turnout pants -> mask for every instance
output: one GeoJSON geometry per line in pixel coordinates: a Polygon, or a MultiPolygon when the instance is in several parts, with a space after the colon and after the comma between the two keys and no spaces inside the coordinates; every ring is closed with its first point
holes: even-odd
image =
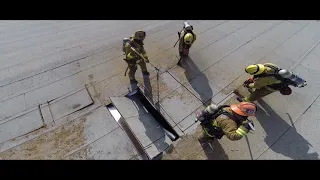
{"type": "Polygon", "coordinates": [[[147,70],[146,63],[142,60],[138,60],[140,61],[136,61],[138,62],[133,64],[129,63],[131,64],[128,63],[129,69],[128,75],[130,80],[134,80],[135,78],[135,74],[137,69],[137,65],[139,65],[142,71],[143,72],[147,72],[147,70]]]}
{"type": "Polygon", "coordinates": [[[179,54],[181,55],[183,53],[184,49],[190,49],[192,45],[193,44],[189,45],[185,44],[183,41],[184,40],[179,40],[182,41],[182,42],[179,43],[179,54]]]}
{"type": "Polygon", "coordinates": [[[244,98],[243,100],[247,102],[251,102],[256,101],[256,100],[266,96],[272,93],[278,91],[267,87],[264,87],[257,89],[252,92],[249,96],[244,98]]]}

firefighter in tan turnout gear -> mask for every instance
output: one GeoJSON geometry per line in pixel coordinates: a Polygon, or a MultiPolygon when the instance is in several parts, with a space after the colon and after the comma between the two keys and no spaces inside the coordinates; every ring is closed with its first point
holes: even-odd
{"type": "Polygon", "coordinates": [[[149,75],[149,73],[146,66],[146,62],[149,63],[148,57],[143,46],[143,41],[146,37],[146,33],[143,31],[136,31],[125,44],[124,49],[126,57],[125,60],[128,64],[128,68],[129,70],[128,75],[131,83],[137,83],[136,79],[135,78],[135,74],[137,69],[137,65],[139,65],[142,71],[143,75],[149,75]],[[143,58],[140,56],[142,54],[143,58]]]}
{"type": "Polygon", "coordinates": [[[255,104],[247,102],[242,102],[238,104],[226,105],[218,106],[214,104],[207,106],[205,110],[197,114],[197,120],[200,121],[200,125],[201,125],[205,135],[209,137],[214,138],[221,139],[223,135],[227,135],[225,136],[232,141],[239,140],[246,135],[250,130],[254,130],[253,123],[246,118],[249,116],[255,116],[255,112],[258,110],[255,104]]]}
{"type": "Polygon", "coordinates": [[[189,50],[194,42],[196,41],[196,35],[193,31],[193,26],[189,25],[188,22],[184,22],[184,26],[181,32],[178,32],[179,40],[179,52],[180,56],[187,56],[189,54],[189,50]]]}
{"type": "Polygon", "coordinates": [[[247,66],[245,70],[248,74],[253,75],[253,77],[245,81],[244,85],[251,93],[249,97],[241,98],[243,97],[237,97],[237,100],[241,102],[243,101],[248,102],[252,102],[263,97],[268,95],[279,90],[282,95],[291,95],[292,91],[289,85],[300,88],[306,86],[306,81],[289,71],[280,68],[276,65],[271,63],[266,63],[264,64],[255,64],[247,66]]]}

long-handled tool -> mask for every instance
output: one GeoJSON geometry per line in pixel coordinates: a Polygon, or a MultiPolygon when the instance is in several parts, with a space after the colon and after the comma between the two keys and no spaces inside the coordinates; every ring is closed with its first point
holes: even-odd
{"type": "Polygon", "coordinates": [[[159,85],[159,75],[160,69],[159,69],[156,67],[154,67],[157,72],[157,90],[158,88],[157,93],[157,105],[159,103],[160,99],[159,85]]]}
{"type": "Polygon", "coordinates": [[[125,71],[124,77],[125,75],[126,77],[126,74],[129,68],[129,65],[128,65],[125,71]]]}
{"type": "Polygon", "coordinates": [[[180,32],[178,32],[178,39],[176,43],[175,43],[173,47],[175,47],[178,42],[179,42],[180,38],[180,32]]]}
{"type": "Polygon", "coordinates": [[[131,46],[130,45],[131,50],[132,50],[138,55],[147,63],[149,63],[149,60],[146,60],[144,56],[141,54],[135,49],[131,46]]]}
{"type": "MultiPolygon", "coordinates": [[[[144,58],[140,53],[131,46],[129,47],[138,55],[146,62],[148,63],[149,61],[144,58]]],[[[126,76],[126,74],[129,68],[129,65],[128,65],[125,72],[124,76],[126,76]]]]}

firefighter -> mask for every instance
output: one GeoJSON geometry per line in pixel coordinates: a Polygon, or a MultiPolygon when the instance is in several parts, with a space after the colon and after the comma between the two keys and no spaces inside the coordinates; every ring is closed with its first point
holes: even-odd
{"type": "Polygon", "coordinates": [[[125,59],[128,64],[129,71],[128,74],[129,78],[131,83],[137,83],[137,81],[135,78],[135,73],[137,69],[137,65],[139,65],[142,71],[143,75],[150,75],[148,71],[147,72],[146,61],[148,64],[149,62],[148,57],[143,46],[143,40],[145,39],[146,35],[147,34],[143,31],[139,31],[141,30],[137,31],[130,37],[130,41],[129,42],[125,44],[125,51],[126,59],[125,59]],[[146,62],[141,58],[138,54],[131,49],[131,47],[132,47],[145,58],[146,62]]]}
{"type": "Polygon", "coordinates": [[[247,97],[243,98],[241,97],[237,97],[237,100],[241,102],[245,101],[246,102],[252,102],[263,97],[275,92],[279,91],[283,95],[289,95],[293,92],[289,86],[284,80],[278,73],[280,69],[277,65],[270,63],[266,63],[264,64],[256,64],[250,65],[245,68],[245,70],[248,74],[253,75],[253,76],[254,77],[249,79],[244,82],[244,86],[252,93],[247,97]]]}
{"type": "Polygon", "coordinates": [[[196,35],[193,31],[193,27],[186,22],[184,22],[184,26],[181,32],[178,33],[179,37],[179,52],[180,56],[184,56],[184,49],[185,49],[189,50],[196,39],[196,35]]]}
{"type": "Polygon", "coordinates": [[[211,104],[203,111],[197,115],[197,120],[199,120],[205,135],[209,137],[214,138],[221,139],[224,134],[227,138],[233,141],[239,140],[246,135],[249,131],[253,129],[253,125],[250,121],[246,121],[248,116],[255,116],[255,112],[258,110],[255,104],[247,102],[242,102],[237,104],[217,106],[215,104],[211,104]]]}

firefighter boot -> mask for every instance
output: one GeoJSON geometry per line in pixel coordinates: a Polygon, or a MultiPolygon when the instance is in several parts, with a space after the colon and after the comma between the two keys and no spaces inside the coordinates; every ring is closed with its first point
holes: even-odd
{"type": "Polygon", "coordinates": [[[147,71],[141,73],[145,76],[149,76],[151,74],[147,71]]]}
{"type": "Polygon", "coordinates": [[[137,84],[139,82],[135,79],[130,79],[130,83],[133,84],[137,84]]]}

